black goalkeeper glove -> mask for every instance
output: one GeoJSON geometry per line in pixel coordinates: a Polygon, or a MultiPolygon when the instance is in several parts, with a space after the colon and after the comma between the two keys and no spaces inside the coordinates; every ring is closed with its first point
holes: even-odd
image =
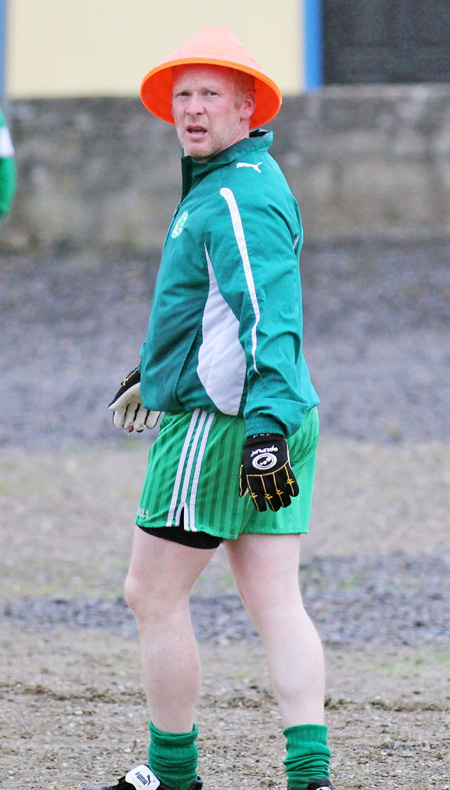
{"type": "Polygon", "coordinates": [[[141,402],[140,393],[140,371],[136,368],[129,373],[121,384],[120,388],[109,405],[109,409],[113,412],[113,423],[115,427],[123,429],[130,432],[134,429],[138,432],[142,432],[144,427],[153,428],[157,421],[160,413],[146,409],[141,402]]]}
{"type": "Polygon", "coordinates": [[[257,434],[247,438],[242,450],[242,463],[240,469],[240,484],[239,495],[243,496],[249,491],[254,505],[258,511],[266,511],[268,505],[271,510],[276,511],[291,504],[291,498],[299,495],[299,488],[297,482],[290,466],[289,452],[286,439],[282,435],[276,434],[257,434]]]}

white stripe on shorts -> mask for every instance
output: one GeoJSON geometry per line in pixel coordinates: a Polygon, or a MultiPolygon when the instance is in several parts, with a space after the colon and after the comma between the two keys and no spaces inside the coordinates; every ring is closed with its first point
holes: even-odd
{"type": "Polygon", "coordinates": [[[195,426],[200,409],[195,409],[192,415],[190,424],[186,436],[179,462],[172,496],[166,526],[171,526],[173,520],[183,473],[184,465],[190,442],[195,426]]]}
{"type": "Polygon", "coordinates": [[[180,457],[167,519],[166,526],[172,526],[175,517],[175,526],[180,524],[181,513],[184,513],[184,530],[196,531],[195,520],[195,510],[196,498],[202,463],[206,447],[209,431],[214,417],[213,413],[209,414],[197,408],[193,412],[180,457]],[[190,497],[188,496],[197,448],[200,441],[200,447],[193,475],[190,497]]]}
{"type": "Polygon", "coordinates": [[[195,508],[198,485],[200,477],[201,467],[205,451],[211,425],[215,415],[212,412],[208,417],[202,439],[195,469],[190,498],[189,515],[189,529],[196,531],[195,520],[195,508]]]}

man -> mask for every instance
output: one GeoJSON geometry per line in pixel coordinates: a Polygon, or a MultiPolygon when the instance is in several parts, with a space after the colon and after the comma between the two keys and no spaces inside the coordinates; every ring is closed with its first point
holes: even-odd
{"type": "Polygon", "coordinates": [[[326,728],[323,723],[324,675],[321,642],[303,607],[298,582],[300,534],[308,531],[318,434],[317,399],[302,353],[302,307],[298,260],[302,237],[299,209],[280,170],[268,152],[273,134],[258,129],[279,111],[281,91],[229,31],[220,27],[203,29],[147,75],[140,90],[146,108],[175,127],[184,152],[182,196],[165,240],[148,329],[139,367],[126,378],[111,405],[115,425],[129,431],[155,425],[159,410],[165,412],[156,441],[152,446],[136,524],[131,562],[125,588],[127,600],[135,614],[141,641],[144,684],[151,715],[149,765],[130,770],[114,787],[127,790],[149,787],[174,790],[200,790],[194,713],[200,685],[199,657],[189,613],[189,597],[192,586],[222,541],[240,594],[264,644],[287,741],[286,771],[289,789],[296,790],[331,788],[326,728]]]}
{"type": "Polygon", "coordinates": [[[6,216],[10,210],[14,196],[16,185],[16,169],[14,155],[14,149],[9,131],[6,125],[4,117],[0,109],[0,218],[6,216]]]}

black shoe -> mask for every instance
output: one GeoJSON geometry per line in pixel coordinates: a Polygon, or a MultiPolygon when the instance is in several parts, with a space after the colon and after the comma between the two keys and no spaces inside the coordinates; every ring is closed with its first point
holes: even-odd
{"type": "MultiPolygon", "coordinates": [[[[141,765],[131,770],[124,776],[120,778],[116,784],[105,786],[101,785],[91,786],[83,786],[80,790],[172,790],[159,780],[147,765],[141,765]]],[[[188,790],[202,790],[203,782],[199,776],[197,780],[192,783],[188,790]]]]}
{"type": "MultiPolygon", "coordinates": [[[[324,777],[324,778],[316,780],[312,780],[308,783],[307,790],[334,790],[333,786],[330,779],[328,777],[324,777]]],[[[289,787],[288,785],[288,790],[292,790],[289,787]]]]}

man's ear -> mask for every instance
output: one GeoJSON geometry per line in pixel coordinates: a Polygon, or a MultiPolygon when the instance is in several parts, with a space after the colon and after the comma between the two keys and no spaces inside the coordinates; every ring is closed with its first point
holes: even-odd
{"type": "Polygon", "coordinates": [[[242,103],[241,108],[241,120],[250,120],[255,110],[257,101],[255,94],[250,92],[247,92],[242,103]]]}

